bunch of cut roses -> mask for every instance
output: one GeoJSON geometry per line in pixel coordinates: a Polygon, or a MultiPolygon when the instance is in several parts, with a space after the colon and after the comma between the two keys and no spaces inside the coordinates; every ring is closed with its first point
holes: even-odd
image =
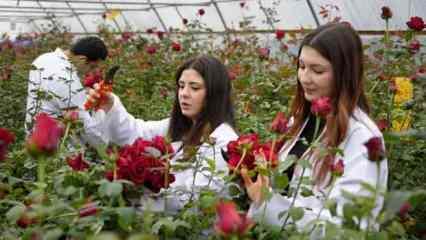
{"type": "Polygon", "coordinates": [[[241,168],[245,168],[249,170],[254,170],[259,167],[264,168],[275,168],[278,163],[277,152],[277,148],[271,142],[265,143],[261,143],[257,134],[253,133],[251,134],[242,135],[236,140],[232,141],[228,143],[227,147],[228,151],[225,159],[227,159],[228,165],[231,171],[238,172],[241,168]]]}
{"type": "Polygon", "coordinates": [[[161,136],[157,136],[150,140],[146,140],[142,138],[137,139],[133,144],[124,146],[119,150],[118,155],[115,174],[108,174],[110,179],[123,179],[131,181],[137,186],[144,186],[154,192],[158,193],[162,188],[166,188],[175,181],[174,175],[169,172],[169,160],[174,153],[172,146],[161,136]]]}

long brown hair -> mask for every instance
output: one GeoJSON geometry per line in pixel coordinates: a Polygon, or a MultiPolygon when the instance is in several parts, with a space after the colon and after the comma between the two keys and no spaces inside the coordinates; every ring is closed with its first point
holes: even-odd
{"type": "MultiPolygon", "coordinates": [[[[331,99],[333,111],[328,116],[326,120],[326,128],[323,139],[327,147],[335,148],[343,141],[347,134],[349,122],[349,120],[357,106],[367,113],[369,113],[369,106],[364,92],[363,73],[363,52],[361,39],[355,30],[349,24],[343,23],[330,23],[319,27],[306,35],[301,44],[298,55],[300,58],[301,51],[304,46],[308,46],[316,50],[326,59],[332,64],[334,81],[331,99]]],[[[296,94],[291,107],[291,113],[294,118],[294,123],[289,131],[292,136],[296,136],[301,129],[310,112],[311,103],[305,99],[303,89],[298,78],[296,94]]],[[[317,170],[314,176],[315,183],[319,184],[325,181],[329,169],[330,161],[335,158],[325,157],[327,158],[317,159],[313,168],[317,170]]],[[[299,69],[299,61],[296,68],[299,69]]]]}
{"type": "Polygon", "coordinates": [[[210,56],[200,56],[188,60],[177,70],[176,77],[176,89],[175,100],[172,112],[168,133],[172,141],[182,141],[187,145],[198,145],[203,134],[209,130],[208,134],[223,123],[227,123],[233,127],[234,125],[234,108],[231,100],[232,88],[227,69],[218,59],[210,56]],[[195,124],[190,119],[183,115],[179,102],[178,97],[179,80],[183,71],[188,69],[192,69],[198,72],[203,79],[207,91],[204,106],[195,124]]]}

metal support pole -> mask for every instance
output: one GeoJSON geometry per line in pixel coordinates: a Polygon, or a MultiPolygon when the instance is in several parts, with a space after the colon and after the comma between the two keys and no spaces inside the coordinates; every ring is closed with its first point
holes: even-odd
{"type": "Polygon", "coordinates": [[[66,2],[67,5],[72,12],[73,12],[74,16],[75,16],[82,27],[85,33],[89,32],[87,30],[87,29],[84,24],[80,17],[74,10],[71,6],[69,2],[66,2]]]}
{"type": "Polygon", "coordinates": [[[317,26],[317,28],[320,24],[316,14],[315,13],[313,6],[310,0],[307,0],[307,3],[312,15],[317,26]]]}
{"type": "Polygon", "coordinates": [[[155,4],[152,4],[151,0],[148,0],[148,3],[150,3],[151,8],[154,12],[160,22],[160,23],[162,26],[165,32],[168,32],[168,30],[165,24],[159,14],[157,10],[154,5],[155,4]]]}

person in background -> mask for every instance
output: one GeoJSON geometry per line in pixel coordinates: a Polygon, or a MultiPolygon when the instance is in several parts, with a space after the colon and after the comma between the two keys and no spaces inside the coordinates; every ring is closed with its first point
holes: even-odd
{"type": "Polygon", "coordinates": [[[96,37],[86,37],[78,40],[70,49],[65,50],[58,48],[54,51],[43,54],[35,59],[32,64],[33,68],[29,73],[28,91],[26,111],[25,128],[28,134],[31,130],[34,117],[38,112],[44,112],[56,118],[63,116],[66,111],[77,110],[79,117],[83,123],[84,129],[82,137],[83,141],[88,143],[93,146],[107,143],[108,140],[103,136],[101,130],[97,128],[96,122],[103,117],[101,111],[92,115],[81,107],[86,99],[87,94],[80,80],[80,76],[85,76],[85,74],[97,68],[101,62],[105,61],[108,55],[108,51],[104,42],[100,39],[96,37]]]}

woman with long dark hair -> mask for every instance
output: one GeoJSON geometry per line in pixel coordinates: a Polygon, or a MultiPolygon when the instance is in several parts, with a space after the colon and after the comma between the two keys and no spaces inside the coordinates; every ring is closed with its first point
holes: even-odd
{"type": "MultiPolygon", "coordinates": [[[[227,172],[227,165],[222,156],[221,149],[225,150],[229,141],[234,140],[238,137],[234,129],[234,112],[231,100],[231,84],[226,67],[218,59],[208,56],[200,56],[186,61],[176,72],[176,96],[170,118],[158,121],[147,121],[136,119],[127,112],[117,96],[110,94],[109,101],[100,106],[106,113],[103,129],[111,142],[120,145],[132,144],[137,139],[141,137],[148,140],[158,136],[168,137],[172,142],[175,154],[172,160],[172,164],[186,156],[185,150],[198,148],[195,160],[202,162],[201,166],[207,167],[207,159],[214,159],[217,170],[227,172]]],[[[185,193],[196,187],[208,186],[217,189],[221,188],[221,179],[211,178],[211,172],[195,170],[191,167],[186,169],[173,172],[175,180],[169,187],[179,189],[183,194],[166,204],[172,210],[180,209],[189,197],[185,193]]],[[[95,103],[99,102],[99,92],[91,89],[88,101],[95,103]]],[[[164,205],[157,198],[152,207],[160,210],[164,205]]]]}
{"type": "MultiPolygon", "coordinates": [[[[301,227],[316,219],[340,223],[343,205],[348,200],[343,197],[342,190],[361,195],[372,195],[359,184],[363,182],[386,189],[388,170],[386,158],[379,164],[369,159],[369,152],[365,144],[371,139],[379,140],[381,148],[384,152],[383,138],[381,133],[374,122],[368,117],[369,107],[364,91],[363,74],[363,51],[360,37],[349,24],[341,23],[333,23],[321,26],[307,35],[302,42],[298,56],[298,74],[296,94],[291,107],[292,123],[289,132],[290,138],[284,145],[279,152],[280,161],[285,161],[289,155],[294,155],[299,159],[308,159],[311,167],[304,168],[296,164],[290,169],[291,189],[296,190],[298,181],[303,177],[311,180],[311,185],[305,185],[287,197],[275,192],[270,200],[263,199],[261,188],[269,186],[269,179],[263,176],[259,176],[254,183],[243,169],[242,173],[248,194],[253,202],[250,210],[250,214],[264,219],[267,223],[281,225],[290,219],[279,213],[289,210],[291,206],[306,208],[303,218],[296,223],[301,227]],[[319,118],[311,112],[312,103],[320,99],[329,99],[329,111],[323,118],[319,118]],[[325,207],[325,199],[328,192],[330,199],[336,200],[338,217],[333,216],[331,212],[325,207]],[[315,147],[306,143],[314,143],[315,134],[318,138],[320,146],[324,149],[333,149],[326,154],[315,147]],[[339,177],[331,184],[333,166],[337,166],[343,175],[339,177]],[[302,195],[300,189],[311,189],[313,196],[302,195]],[[318,125],[316,123],[317,119],[321,119],[318,125]],[[319,129],[316,134],[315,128],[319,129]]],[[[384,200],[378,196],[372,215],[377,215],[382,206],[384,200]]]]}

